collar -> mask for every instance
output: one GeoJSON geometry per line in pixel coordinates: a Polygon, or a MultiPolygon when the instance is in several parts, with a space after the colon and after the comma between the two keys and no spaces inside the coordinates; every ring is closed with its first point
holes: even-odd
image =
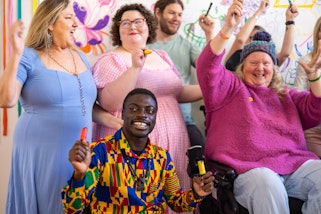
{"type": "Polygon", "coordinates": [[[111,149],[115,151],[120,151],[123,149],[124,149],[126,154],[128,157],[143,158],[149,158],[154,159],[158,150],[158,147],[152,143],[151,143],[149,137],[148,140],[147,145],[143,151],[139,156],[132,151],[128,142],[125,136],[122,131],[122,129],[119,129],[114,135],[112,139],[111,140],[111,149]]]}

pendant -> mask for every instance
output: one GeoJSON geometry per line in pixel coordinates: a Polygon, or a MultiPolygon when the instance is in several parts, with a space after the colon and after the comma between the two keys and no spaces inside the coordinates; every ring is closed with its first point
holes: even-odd
{"type": "Polygon", "coordinates": [[[249,99],[250,102],[253,102],[253,97],[250,96],[249,99]]]}
{"type": "Polygon", "coordinates": [[[144,189],[145,177],[141,177],[137,178],[136,186],[136,190],[139,191],[143,191],[144,189]]]}

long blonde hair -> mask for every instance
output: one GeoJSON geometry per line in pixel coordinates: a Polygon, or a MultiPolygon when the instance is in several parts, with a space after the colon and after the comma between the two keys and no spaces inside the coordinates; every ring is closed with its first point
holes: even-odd
{"type": "Polygon", "coordinates": [[[44,50],[47,46],[49,39],[48,29],[49,25],[53,25],[63,10],[67,8],[70,2],[69,0],[44,0],[38,7],[32,19],[26,39],[25,45],[31,48],[38,50],[44,50]]]}
{"type": "Polygon", "coordinates": [[[312,58],[316,55],[318,48],[319,32],[320,32],[321,24],[321,18],[320,16],[315,24],[313,34],[313,48],[310,54],[311,54],[311,58],[312,58]]]}

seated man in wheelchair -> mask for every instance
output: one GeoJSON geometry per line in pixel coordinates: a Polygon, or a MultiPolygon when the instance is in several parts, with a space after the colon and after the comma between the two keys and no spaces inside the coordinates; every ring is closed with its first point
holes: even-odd
{"type": "Polygon", "coordinates": [[[288,196],[303,200],[302,213],[314,214],[321,213],[321,160],[313,153],[307,150],[303,130],[319,125],[321,121],[321,39],[319,43],[319,50],[315,57],[308,63],[299,62],[307,74],[310,84],[310,91],[299,92],[284,85],[277,64],[275,46],[263,32],[260,41],[254,41],[245,46],[241,55],[241,62],[235,74],[226,69],[222,64],[222,59],[230,36],[243,18],[243,0],[235,0],[229,9],[223,26],[217,35],[207,45],[203,50],[197,61],[197,77],[202,90],[206,112],[206,121],[207,137],[205,147],[205,159],[220,162],[234,169],[238,175],[234,180],[233,189],[237,202],[247,209],[249,213],[259,214],[272,213],[289,214],[288,196]]]}

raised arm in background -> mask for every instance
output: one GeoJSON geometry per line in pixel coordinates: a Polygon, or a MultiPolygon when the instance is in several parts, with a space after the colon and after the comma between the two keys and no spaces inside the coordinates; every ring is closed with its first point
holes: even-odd
{"type": "Polygon", "coordinates": [[[232,55],[232,54],[238,50],[243,49],[244,45],[251,41],[251,39],[255,33],[255,32],[252,31],[256,29],[259,30],[264,28],[261,27],[256,25],[257,21],[259,17],[265,14],[270,5],[270,1],[268,0],[261,0],[260,6],[259,7],[256,11],[248,20],[245,25],[241,28],[234,41],[228,53],[227,54],[225,59],[228,60],[232,55]]]}
{"type": "Polygon", "coordinates": [[[294,4],[290,4],[286,11],[286,24],[285,22],[286,28],[283,41],[281,50],[277,54],[278,64],[280,67],[283,63],[289,56],[292,51],[294,43],[294,32],[295,24],[294,20],[298,15],[299,13],[296,6],[294,4]]]}

